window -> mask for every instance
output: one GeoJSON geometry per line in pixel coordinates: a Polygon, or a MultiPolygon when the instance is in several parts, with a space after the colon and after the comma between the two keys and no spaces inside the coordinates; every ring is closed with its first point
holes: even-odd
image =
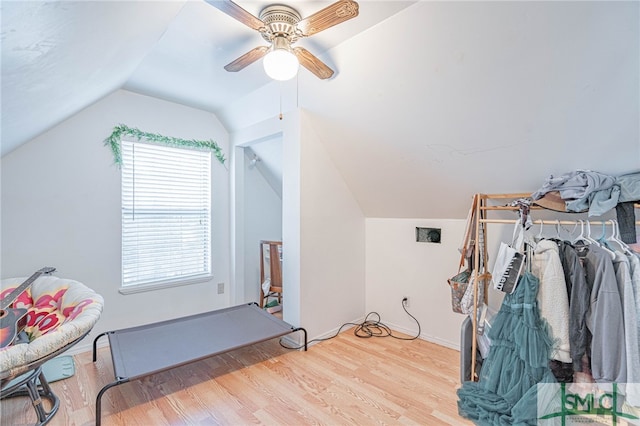
{"type": "Polygon", "coordinates": [[[211,274],[210,253],[211,153],[122,140],[122,155],[122,292],[137,291],[151,287],[155,288],[208,278],[211,274]]]}

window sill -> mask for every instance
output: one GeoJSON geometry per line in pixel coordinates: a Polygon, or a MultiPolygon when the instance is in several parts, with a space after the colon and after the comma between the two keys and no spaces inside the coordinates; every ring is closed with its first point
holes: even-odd
{"type": "Polygon", "coordinates": [[[211,275],[207,275],[187,279],[166,281],[146,284],[132,285],[124,287],[120,286],[119,293],[125,295],[158,290],[189,285],[207,282],[212,280],[213,276],[211,275]]]}

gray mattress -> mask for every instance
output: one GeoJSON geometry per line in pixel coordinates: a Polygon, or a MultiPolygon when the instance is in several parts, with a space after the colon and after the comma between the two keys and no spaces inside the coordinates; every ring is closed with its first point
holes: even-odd
{"type": "Polygon", "coordinates": [[[304,332],[304,350],[307,350],[307,334],[305,329],[300,327],[296,328],[263,310],[256,303],[251,303],[190,316],[136,327],[102,333],[95,338],[93,344],[93,362],[97,361],[97,341],[103,336],[108,336],[111,352],[115,381],[102,387],[96,398],[96,426],[101,425],[101,398],[107,390],[121,384],[182,365],[298,331],[304,332]]]}
{"type": "Polygon", "coordinates": [[[119,380],[132,380],[242,347],[288,334],[295,331],[294,327],[259,308],[256,304],[245,304],[224,309],[142,326],[119,330],[107,333],[110,345],[115,377],[119,380]]]}

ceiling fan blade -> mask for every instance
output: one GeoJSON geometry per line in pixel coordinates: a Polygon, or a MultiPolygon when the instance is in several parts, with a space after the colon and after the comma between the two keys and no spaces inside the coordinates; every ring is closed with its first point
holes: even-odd
{"type": "Polygon", "coordinates": [[[261,20],[245,10],[237,4],[230,0],[207,0],[208,3],[242,23],[255,30],[259,31],[266,26],[261,20]]]}
{"type": "Polygon", "coordinates": [[[358,15],[359,6],[357,2],[352,0],[339,0],[331,5],[298,22],[297,27],[304,36],[310,36],[343,22],[353,18],[358,15]]]}
{"type": "Polygon", "coordinates": [[[302,66],[306,68],[319,78],[322,79],[327,79],[333,76],[334,71],[325,64],[315,56],[307,50],[302,47],[297,47],[293,49],[293,51],[302,66]]]}
{"type": "Polygon", "coordinates": [[[261,58],[266,54],[269,49],[269,46],[260,46],[251,50],[230,63],[224,67],[225,70],[231,72],[235,72],[239,71],[261,58]]]}

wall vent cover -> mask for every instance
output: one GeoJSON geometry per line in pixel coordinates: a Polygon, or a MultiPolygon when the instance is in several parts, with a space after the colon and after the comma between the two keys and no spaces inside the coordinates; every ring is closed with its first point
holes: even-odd
{"type": "Polygon", "coordinates": [[[441,243],[441,228],[430,228],[416,227],[416,242],[441,243]]]}

